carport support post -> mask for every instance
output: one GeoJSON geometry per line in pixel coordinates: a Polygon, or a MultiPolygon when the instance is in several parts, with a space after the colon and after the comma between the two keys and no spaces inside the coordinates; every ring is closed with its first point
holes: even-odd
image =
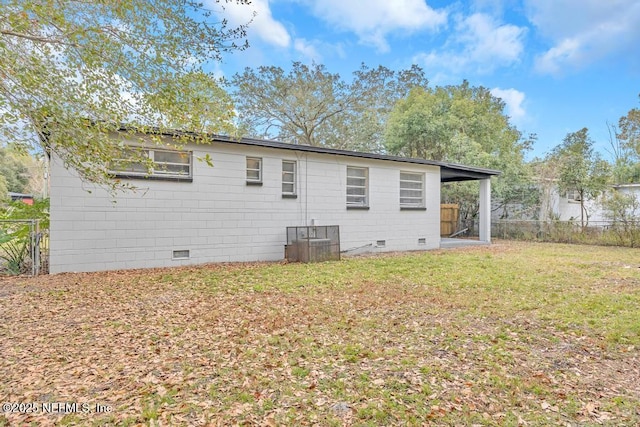
{"type": "Polygon", "coordinates": [[[479,240],[489,243],[491,242],[491,183],[490,178],[480,180],[479,214],[479,240]]]}

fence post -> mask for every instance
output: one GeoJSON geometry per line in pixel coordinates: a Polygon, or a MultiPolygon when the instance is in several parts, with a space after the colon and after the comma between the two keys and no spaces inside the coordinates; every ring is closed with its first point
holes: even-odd
{"type": "Polygon", "coordinates": [[[33,275],[38,277],[40,270],[40,239],[39,220],[34,220],[34,250],[33,248],[34,253],[32,258],[33,262],[33,275]]]}

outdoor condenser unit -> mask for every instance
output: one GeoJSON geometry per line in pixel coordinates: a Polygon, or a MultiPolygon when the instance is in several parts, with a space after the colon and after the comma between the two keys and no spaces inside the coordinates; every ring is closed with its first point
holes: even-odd
{"type": "Polygon", "coordinates": [[[332,226],[298,226],[286,228],[287,236],[287,244],[285,247],[285,258],[291,262],[318,262],[332,260],[340,260],[340,249],[339,226],[334,225],[332,226]]]}

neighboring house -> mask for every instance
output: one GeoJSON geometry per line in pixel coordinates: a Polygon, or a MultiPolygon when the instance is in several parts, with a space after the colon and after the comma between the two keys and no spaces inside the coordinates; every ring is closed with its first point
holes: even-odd
{"type": "Polygon", "coordinates": [[[34,201],[34,196],[30,194],[17,193],[13,192],[8,192],[8,194],[9,198],[13,201],[17,201],[19,200],[26,204],[31,205],[33,205],[34,201]]]}
{"type": "MultiPolygon", "coordinates": [[[[566,221],[573,220],[579,221],[581,217],[581,208],[579,194],[577,191],[569,191],[562,194],[556,190],[551,193],[549,208],[555,219],[566,221]]],[[[622,193],[635,195],[636,199],[640,200],[640,184],[617,184],[613,185],[597,198],[590,200],[586,200],[584,204],[586,212],[585,219],[588,218],[588,222],[595,225],[610,221],[608,214],[603,207],[602,202],[607,193],[614,190],[622,193]]]]}
{"type": "MultiPolygon", "coordinates": [[[[494,221],[507,219],[522,220],[540,220],[581,221],[581,207],[579,191],[571,191],[561,192],[554,181],[539,183],[540,199],[540,204],[532,207],[525,207],[515,204],[509,205],[507,211],[513,213],[512,218],[504,218],[504,209],[500,208],[492,210],[492,217],[494,221]]],[[[640,201],[640,184],[616,184],[595,199],[586,200],[584,204],[585,211],[585,221],[595,225],[610,221],[607,214],[602,205],[603,198],[608,191],[616,190],[626,194],[633,194],[640,201]]]]}
{"type": "Polygon", "coordinates": [[[480,239],[490,243],[490,179],[497,171],[419,159],[411,159],[252,139],[235,140],[215,135],[207,145],[188,145],[179,151],[150,146],[144,151],[157,166],[151,175],[140,165],[116,166],[114,173],[137,187],[137,191],[121,193],[114,199],[107,191],[81,181],[74,172],[67,170],[55,156],[51,159],[50,273],[157,267],[214,262],[283,260],[287,226],[338,225],[342,252],[357,248],[367,248],[373,251],[396,251],[440,248],[440,188],[442,182],[480,180],[480,239]],[[196,159],[208,154],[213,158],[214,167],[196,159]]]}
{"type": "Polygon", "coordinates": [[[635,196],[639,201],[640,199],[640,183],[633,183],[631,184],[618,184],[613,186],[616,190],[621,192],[625,194],[631,194],[635,196]]]}
{"type": "MultiPolygon", "coordinates": [[[[551,197],[548,203],[547,215],[555,219],[566,221],[574,220],[579,222],[581,219],[581,206],[580,195],[578,191],[571,191],[561,192],[555,189],[551,193],[551,197]]],[[[585,211],[584,216],[585,222],[597,222],[606,221],[606,217],[601,205],[602,196],[595,199],[588,199],[584,201],[584,207],[585,211]]]]}

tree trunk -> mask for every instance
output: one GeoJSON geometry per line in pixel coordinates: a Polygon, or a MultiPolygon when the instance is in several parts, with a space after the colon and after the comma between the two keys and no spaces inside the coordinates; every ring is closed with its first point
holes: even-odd
{"type": "Polygon", "coordinates": [[[583,233],[585,228],[584,213],[585,213],[584,200],[583,191],[581,191],[579,192],[580,196],[580,200],[581,216],[581,225],[582,231],[583,233]]]}

